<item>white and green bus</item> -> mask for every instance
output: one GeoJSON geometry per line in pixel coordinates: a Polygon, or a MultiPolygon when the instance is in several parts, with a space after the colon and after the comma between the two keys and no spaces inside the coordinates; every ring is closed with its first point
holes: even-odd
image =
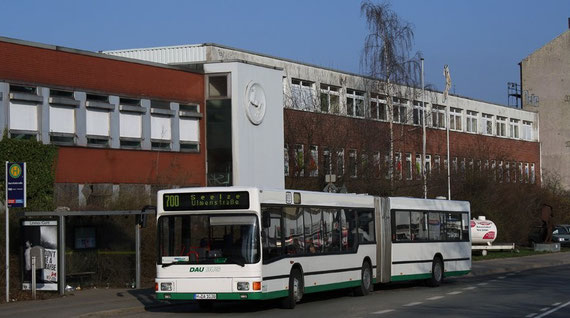
{"type": "Polygon", "coordinates": [[[209,187],[166,190],[159,191],[157,204],[158,250],[156,288],[157,299],[166,300],[199,300],[201,305],[210,305],[213,300],[253,300],[282,298],[283,307],[292,308],[303,298],[303,294],[352,287],[357,295],[365,295],[372,291],[374,284],[395,281],[424,279],[434,286],[439,285],[444,277],[467,274],[471,268],[471,250],[469,225],[470,209],[469,202],[391,197],[384,198],[367,195],[234,187],[209,187]]]}

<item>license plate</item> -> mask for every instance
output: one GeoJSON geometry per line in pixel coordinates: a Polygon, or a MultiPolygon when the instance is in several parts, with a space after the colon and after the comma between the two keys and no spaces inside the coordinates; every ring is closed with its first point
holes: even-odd
{"type": "Polygon", "coordinates": [[[216,299],[216,294],[195,294],[194,299],[216,299]]]}

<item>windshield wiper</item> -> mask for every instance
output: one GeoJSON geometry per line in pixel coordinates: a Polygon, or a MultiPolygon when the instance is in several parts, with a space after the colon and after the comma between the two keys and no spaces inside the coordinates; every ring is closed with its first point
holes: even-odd
{"type": "Polygon", "coordinates": [[[163,268],[168,267],[173,265],[186,264],[191,264],[191,262],[187,261],[177,261],[179,262],[175,262],[164,264],[162,264],[162,266],[163,268]]]}
{"type": "Polygon", "coordinates": [[[231,257],[227,257],[227,260],[242,267],[246,266],[245,265],[245,261],[239,260],[241,259],[236,258],[229,256],[231,257]]]}

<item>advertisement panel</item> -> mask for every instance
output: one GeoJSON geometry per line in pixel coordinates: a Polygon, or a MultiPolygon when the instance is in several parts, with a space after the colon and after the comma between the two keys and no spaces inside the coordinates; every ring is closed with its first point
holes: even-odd
{"type": "MultiPolygon", "coordinates": [[[[43,251],[44,268],[36,268],[36,286],[37,290],[46,291],[58,291],[58,258],[57,254],[58,238],[58,222],[55,220],[22,220],[23,241],[23,266],[22,270],[23,276],[22,290],[31,290],[32,267],[31,262],[31,251],[33,247],[40,247],[43,251]]],[[[42,262],[36,259],[36,265],[42,262]]]]}

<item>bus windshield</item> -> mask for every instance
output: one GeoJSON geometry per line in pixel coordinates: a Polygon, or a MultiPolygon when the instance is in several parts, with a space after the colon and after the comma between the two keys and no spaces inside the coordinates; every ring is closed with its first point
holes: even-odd
{"type": "Polygon", "coordinates": [[[181,264],[237,264],[242,266],[259,262],[260,258],[258,218],[253,214],[209,215],[203,214],[199,215],[171,215],[161,216],[158,221],[158,264],[166,265],[181,264]]]}

